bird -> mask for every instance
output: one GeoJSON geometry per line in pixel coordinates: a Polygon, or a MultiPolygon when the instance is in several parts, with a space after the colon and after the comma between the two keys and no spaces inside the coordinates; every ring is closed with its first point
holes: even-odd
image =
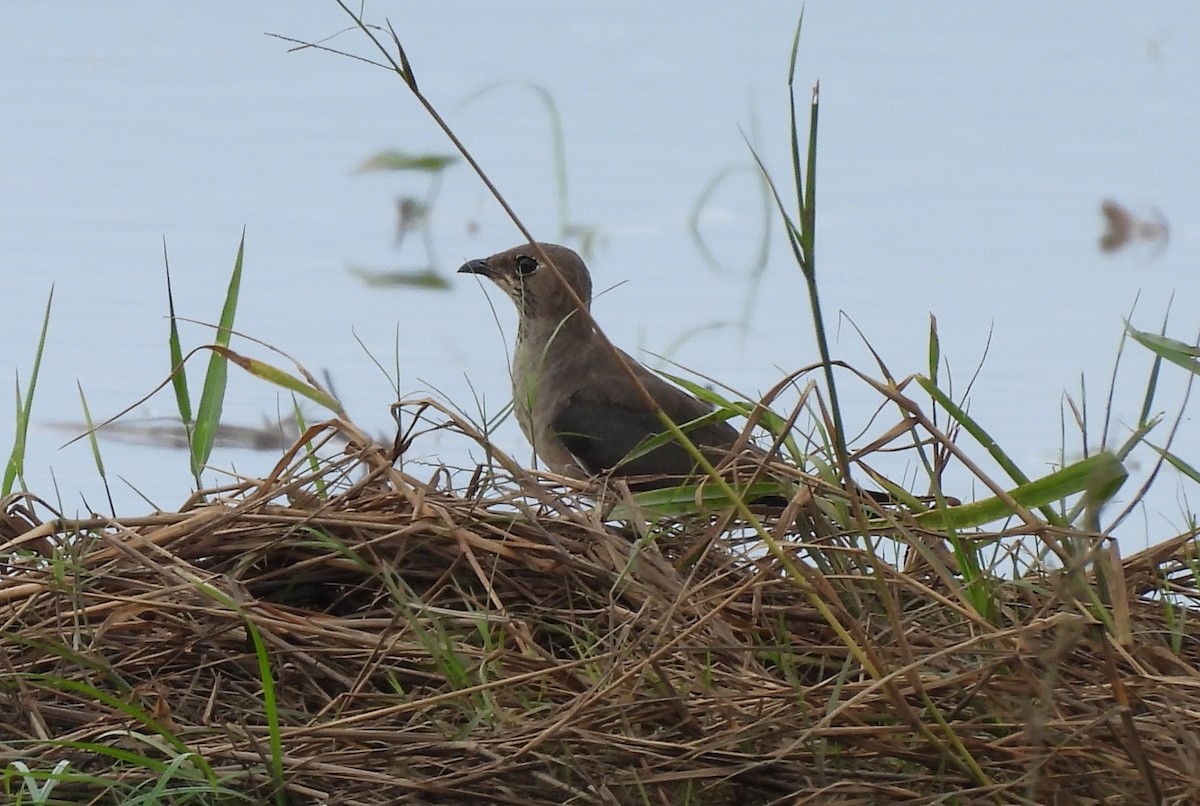
{"type": "Polygon", "coordinates": [[[652,399],[714,463],[739,444],[741,433],[723,419],[708,419],[687,428],[689,423],[713,415],[713,407],[667,381],[603,339],[563,286],[564,281],[590,311],[593,284],[584,260],[571,248],[551,243],[523,244],[483,259],[469,260],[457,271],[491,279],[515,303],[519,319],[512,367],[513,407],[518,424],[538,456],[554,473],[579,480],[603,475],[626,477],[631,489],[642,490],[674,486],[695,473],[696,460],[675,440],[633,458],[628,455],[643,442],[667,430],[619,362],[623,360],[652,399]],[[552,261],[562,279],[545,262],[552,261]]]}

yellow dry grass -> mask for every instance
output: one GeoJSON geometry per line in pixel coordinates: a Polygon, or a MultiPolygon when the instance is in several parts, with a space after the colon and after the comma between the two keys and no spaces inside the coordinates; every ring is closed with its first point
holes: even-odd
{"type": "MultiPolygon", "coordinates": [[[[423,482],[395,468],[396,450],[375,445],[349,423],[333,420],[309,431],[310,441],[340,434],[350,447],[313,465],[298,444],[270,476],[200,495],[184,511],[126,519],[61,520],[29,494],[5,500],[0,532],[0,759],[10,800],[64,761],[49,803],[122,803],[156,792],[156,802],[635,804],[908,803],[1188,803],[1200,798],[1200,644],[1196,628],[1196,541],[1187,535],[1123,562],[1098,549],[1069,571],[1034,569],[1019,577],[985,580],[994,615],[983,617],[935,551],[938,538],[867,497],[858,503],[872,514],[868,533],[849,531],[836,516],[845,494],[811,479],[782,523],[778,511],[761,515],[792,562],[754,551],[744,529],[717,514],[634,527],[602,521],[597,507],[512,466],[455,490],[445,473],[423,482]],[[1126,600],[1102,604],[1111,622],[1096,618],[1096,594],[1124,590],[1126,600]],[[918,535],[926,551],[907,548],[918,535]]],[[[1023,526],[1019,535],[971,535],[976,539],[1032,545],[1046,536],[1023,526]]]]}

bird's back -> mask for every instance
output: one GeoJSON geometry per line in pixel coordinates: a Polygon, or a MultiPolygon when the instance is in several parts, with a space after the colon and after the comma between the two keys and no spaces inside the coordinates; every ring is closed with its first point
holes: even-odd
{"type": "MultiPolygon", "coordinates": [[[[550,416],[550,426],[588,475],[611,471],[621,476],[648,475],[682,477],[692,474],[696,465],[693,459],[679,442],[671,441],[635,459],[623,461],[636,448],[651,438],[665,432],[666,428],[636,389],[610,352],[593,369],[591,383],[582,385],[566,398],[550,416]]],[[[673,422],[682,426],[712,413],[711,407],[647,370],[627,355],[621,353],[645,389],[673,422]]],[[[695,426],[686,433],[697,446],[722,452],[733,446],[740,434],[725,421],[714,421],[695,426]]]]}

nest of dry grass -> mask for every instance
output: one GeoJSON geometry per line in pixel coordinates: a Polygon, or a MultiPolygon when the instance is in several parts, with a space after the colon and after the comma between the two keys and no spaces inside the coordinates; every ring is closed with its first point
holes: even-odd
{"type": "MultiPolygon", "coordinates": [[[[29,495],[5,501],[0,578],[0,746],[8,798],[53,782],[46,803],[448,803],[579,804],[966,803],[1185,803],[1200,797],[1200,648],[1196,639],[1196,541],[1185,537],[1123,562],[1097,547],[1075,570],[983,579],[972,587],[908,543],[939,540],[872,503],[869,533],[849,532],[836,516],[846,494],[813,482],[783,519],[763,514],[785,555],[750,549],[739,525],[714,514],[634,527],[604,522],[594,507],[517,472],[454,491],[442,473],[426,483],[393,468],[393,455],[339,420],[306,434],[343,433],[353,447],[315,465],[296,447],[272,477],[210,492],[182,511],[131,519],[58,520],[29,495]],[[1096,591],[1126,591],[1123,602],[1097,601],[1096,591]]],[[[1026,526],[1017,540],[1045,539],[1026,526]]]]}

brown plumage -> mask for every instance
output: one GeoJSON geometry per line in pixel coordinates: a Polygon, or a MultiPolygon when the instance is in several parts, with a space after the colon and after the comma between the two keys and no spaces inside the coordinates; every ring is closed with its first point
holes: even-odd
{"type": "MultiPolygon", "coordinates": [[[[518,309],[519,321],[512,375],[515,415],[538,456],[557,474],[584,477],[612,471],[615,475],[664,477],[641,480],[640,487],[665,486],[693,473],[694,462],[681,445],[673,441],[635,459],[621,462],[636,446],[665,429],[613,355],[587,321],[555,275],[532,246],[524,245],[463,265],[458,271],[486,276],[507,293],[518,309]]],[[[673,421],[681,426],[713,412],[710,406],[654,374],[626,354],[620,352],[644,387],[673,421]]],[[[591,304],[591,280],[584,262],[574,251],[559,245],[544,243],[539,245],[586,306],[591,304]]],[[[690,439],[717,459],[735,444],[740,434],[729,424],[717,420],[688,429],[690,439]]]]}

